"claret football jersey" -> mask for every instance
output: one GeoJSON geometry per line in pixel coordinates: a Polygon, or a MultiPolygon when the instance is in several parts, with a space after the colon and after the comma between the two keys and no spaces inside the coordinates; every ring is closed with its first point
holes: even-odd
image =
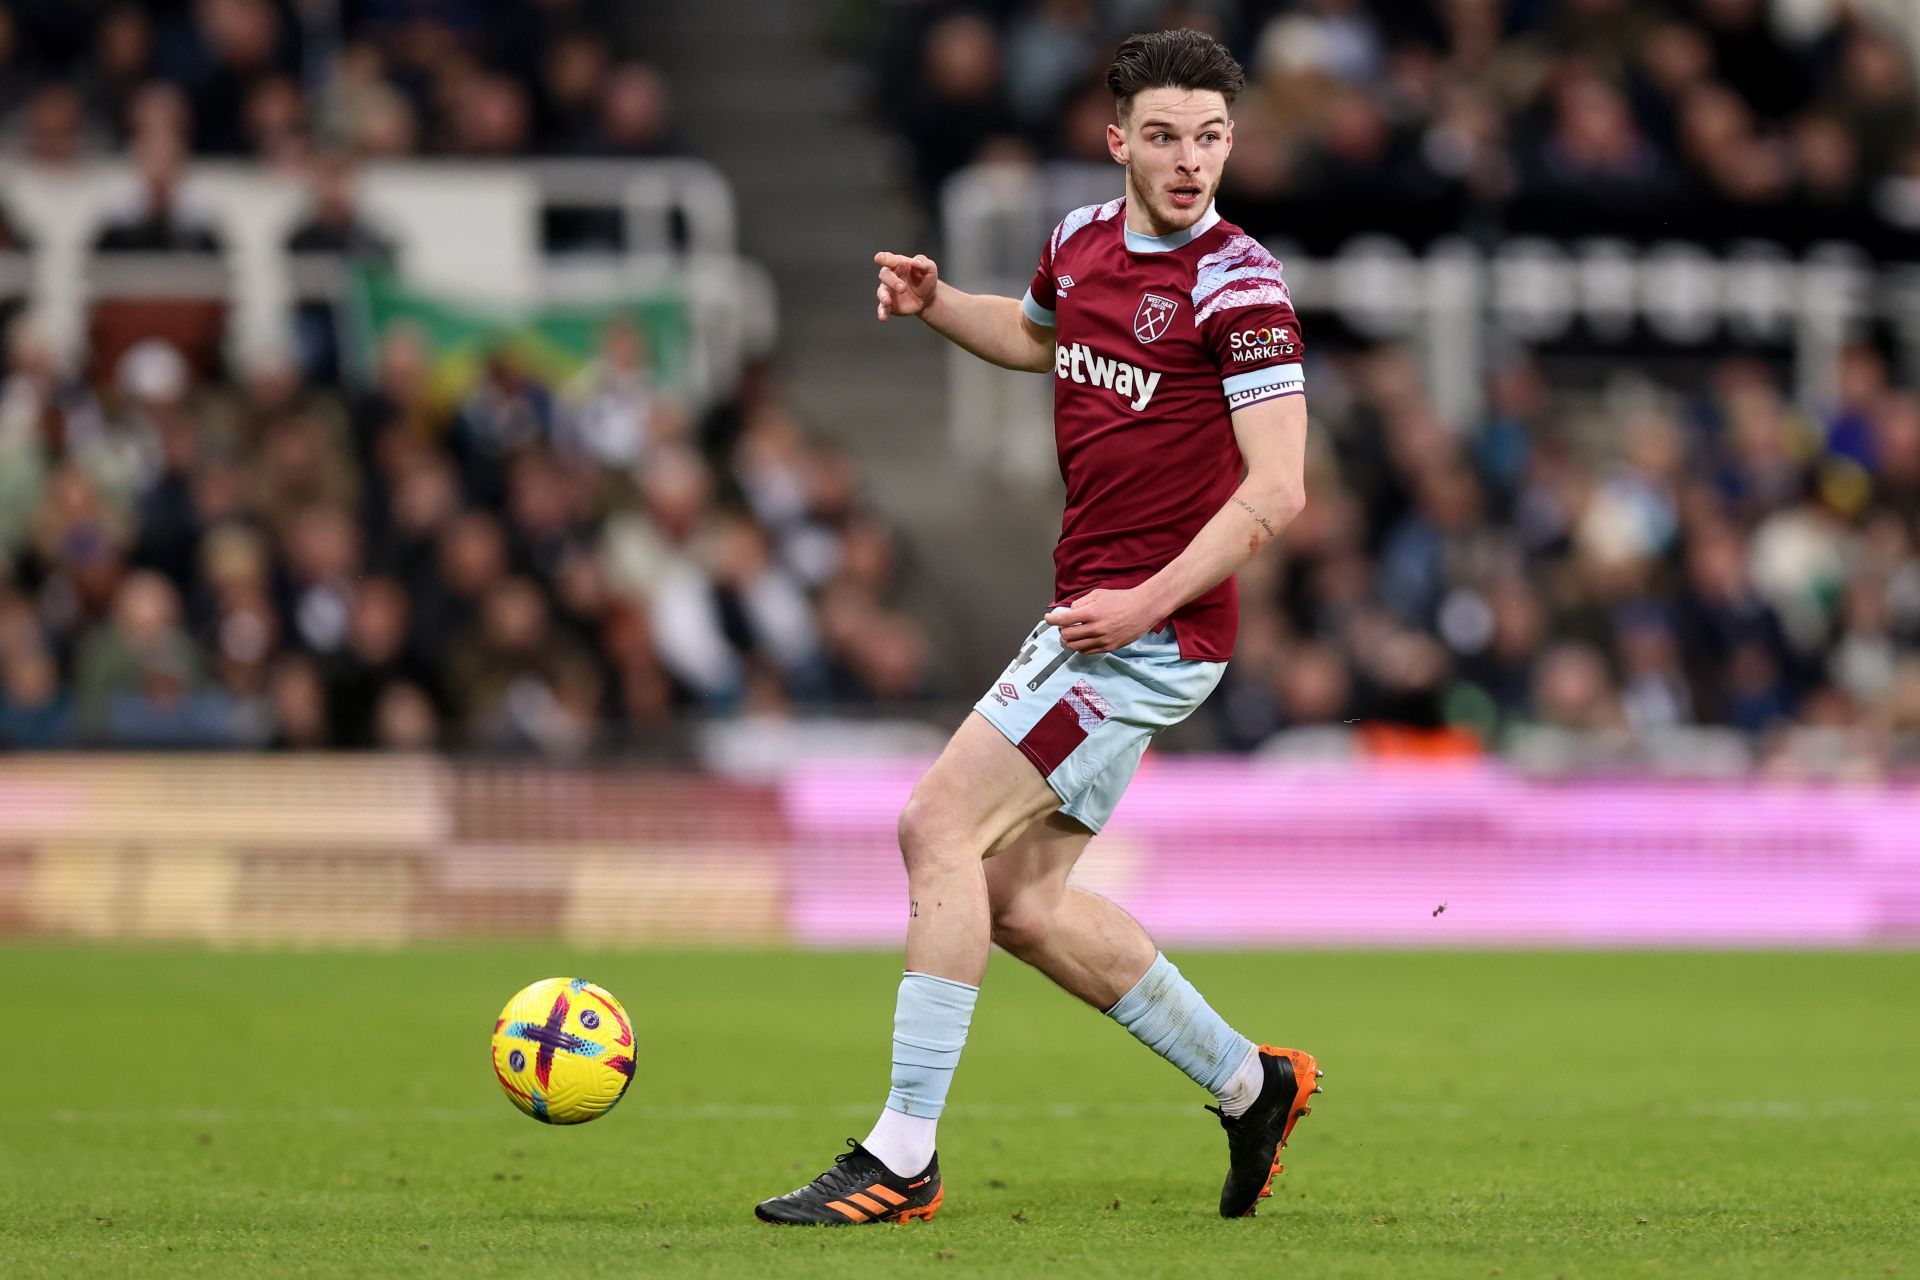
{"type": "MultiPolygon", "coordinates": [[[[1093,589],[1134,587],[1175,559],[1238,487],[1245,468],[1230,422],[1233,409],[1304,391],[1301,335],[1279,264],[1259,243],[1210,209],[1191,229],[1160,238],[1126,229],[1124,198],[1070,212],[1049,238],[1021,308],[1029,319],[1055,331],[1055,430],[1066,501],[1055,559],[1055,602],[1067,603],[1093,589]]],[[[1230,658],[1238,624],[1237,586],[1232,576],[1173,613],[1171,620],[1183,658],[1223,662],[1230,658]]]]}

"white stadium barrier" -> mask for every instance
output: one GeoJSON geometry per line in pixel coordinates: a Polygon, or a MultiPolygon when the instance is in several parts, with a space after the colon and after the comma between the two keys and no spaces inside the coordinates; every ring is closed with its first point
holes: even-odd
{"type": "MultiPolygon", "coordinates": [[[[414,287],[469,301],[511,305],[607,301],[669,285],[687,294],[695,347],[689,378],[696,398],[720,393],[745,361],[772,348],[777,314],[770,275],[736,253],[734,200],[724,177],[704,162],[567,160],[505,165],[426,161],[368,164],[356,176],[357,205],[365,221],[394,245],[401,278],[414,287]],[[585,206],[618,210],[627,249],[552,257],[541,250],[542,211],[585,206]]],[[[92,247],[102,227],[138,197],[138,174],[129,164],[99,163],[64,169],[0,167],[0,203],[31,244],[28,252],[0,254],[0,296],[23,296],[57,352],[72,362],[84,351],[89,302],[100,296],[222,299],[230,306],[226,357],[239,368],[285,355],[291,344],[291,309],[303,298],[337,296],[345,281],[337,263],[297,258],[286,251],[287,237],[308,213],[308,194],[301,180],[250,165],[195,163],[180,183],[179,202],[218,232],[224,249],[217,261],[185,255],[97,254],[92,247]]]]}

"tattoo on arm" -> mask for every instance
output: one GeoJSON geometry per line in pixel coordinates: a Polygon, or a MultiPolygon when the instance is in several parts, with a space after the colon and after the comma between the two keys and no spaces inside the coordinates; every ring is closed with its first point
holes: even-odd
{"type": "Polygon", "coordinates": [[[1271,523],[1244,500],[1235,497],[1235,502],[1250,514],[1255,521],[1264,529],[1269,537],[1277,536],[1271,523]]]}
{"type": "Polygon", "coordinates": [[[917,900],[910,900],[910,918],[917,918],[920,913],[919,906],[917,900]]]}

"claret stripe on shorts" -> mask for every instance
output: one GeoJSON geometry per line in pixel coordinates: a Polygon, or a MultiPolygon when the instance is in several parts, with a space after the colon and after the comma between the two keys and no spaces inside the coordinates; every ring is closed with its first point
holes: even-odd
{"type": "Polygon", "coordinates": [[[1046,711],[1017,745],[1044,775],[1051,775],[1086,739],[1091,730],[1111,715],[1111,705],[1086,681],[1077,681],[1064,697],[1046,711]]]}

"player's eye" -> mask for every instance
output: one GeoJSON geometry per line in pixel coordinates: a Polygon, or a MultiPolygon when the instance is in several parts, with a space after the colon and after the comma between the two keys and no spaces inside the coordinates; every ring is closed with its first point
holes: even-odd
{"type": "Polygon", "coordinates": [[[1163,143],[1170,140],[1170,135],[1163,132],[1153,134],[1151,140],[1157,143],[1163,143]]]}
{"type": "Polygon", "coordinates": [[[580,1013],[580,1021],[582,1026],[588,1030],[594,1030],[599,1027],[601,1020],[598,1012],[588,1008],[580,1013]]]}

